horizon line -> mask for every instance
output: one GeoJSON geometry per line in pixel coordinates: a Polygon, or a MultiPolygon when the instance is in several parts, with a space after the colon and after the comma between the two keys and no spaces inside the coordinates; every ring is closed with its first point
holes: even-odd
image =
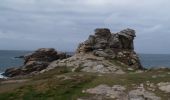
{"type": "MultiPolygon", "coordinates": [[[[23,49],[22,49],[0,49],[0,51],[34,51],[38,49],[27,50],[23,49]]],[[[137,52],[135,53],[140,54],[154,54],[152,55],[157,54],[158,55],[159,54],[166,55],[170,55],[170,53],[145,53],[139,52],[141,53],[137,52]]],[[[76,52],[74,51],[65,51],[67,50],[62,51],[58,50],[60,52],[76,52]]],[[[55,47],[54,49],[56,49],[55,47]]]]}

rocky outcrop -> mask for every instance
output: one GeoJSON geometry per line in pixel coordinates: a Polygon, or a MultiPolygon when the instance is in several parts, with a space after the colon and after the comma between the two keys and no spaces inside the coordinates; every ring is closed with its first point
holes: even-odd
{"type": "Polygon", "coordinates": [[[67,53],[59,53],[52,48],[43,48],[39,49],[32,53],[25,56],[24,57],[24,61],[25,59],[24,65],[18,68],[11,68],[6,70],[4,74],[4,75],[8,77],[12,77],[21,75],[25,75],[33,73],[38,72],[46,68],[47,68],[47,67],[51,62],[59,59],[63,59],[69,57],[65,54],[67,53]]]}
{"type": "Polygon", "coordinates": [[[130,29],[126,29],[121,31],[117,33],[111,33],[109,29],[105,28],[98,28],[97,30],[96,28],[94,35],[90,35],[88,39],[84,42],[79,45],[76,51],[75,55],[67,59],[63,59],[68,57],[67,56],[67,55],[63,53],[60,53],[60,54],[53,49],[49,49],[45,48],[39,49],[33,53],[24,57],[25,61],[23,66],[20,68],[15,68],[7,69],[5,73],[6,76],[13,77],[11,76],[30,74],[30,73],[39,71],[42,73],[57,67],[67,67],[73,71],[73,72],[77,71],[92,72],[97,73],[95,72],[104,73],[110,73],[121,74],[125,73],[120,66],[113,63],[111,62],[116,61],[117,61],[121,63],[121,65],[125,65],[129,68],[133,70],[137,69],[141,69],[143,68],[140,63],[140,61],[137,54],[135,53],[134,49],[134,45],[133,41],[136,36],[134,30],[130,29]]]}
{"type": "Polygon", "coordinates": [[[104,73],[110,73],[121,74],[125,73],[120,66],[113,63],[111,62],[118,61],[122,65],[128,66],[128,68],[130,68],[134,70],[137,69],[141,69],[143,68],[140,63],[140,61],[137,55],[134,50],[134,46],[133,41],[135,36],[135,31],[131,29],[126,29],[121,31],[117,33],[111,33],[109,29],[103,28],[99,28],[101,29],[96,29],[94,35],[90,35],[88,39],[89,40],[87,40],[79,45],[78,47],[75,55],[67,59],[62,60],[58,60],[51,63],[47,68],[47,69],[41,71],[42,73],[46,71],[50,70],[56,67],[66,66],[74,72],[77,71],[92,72],[97,73],[95,72],[104,73]]]}
{"type": "Polygon", "coordinates": [[[107,100],[111,99],[124,100],[129,100],[127,98],[127,94],[125,92],[126,88],[123,86],[119,85],[115,85],[111,87],[107,85],[103,84],[100,85],[94,88],[88,89],[84,91],[81,92],[86,93],[87,93],[95,95],[97,95],[102,98],[99,100],[105,100],[103,99],[107,100]]]}
{"type": "Polygon", "coordinates": [[[135,31],[131,29],[126,29],[121,31],[117,33],[111,33],[109,29],[104,28],[100,28],[95,30],[95,34],[89,36],[88,40],[87,40],[79,45],[78,50],[77,48],[77,53],[84,53],[93,52],[93,54],[97,56],[106,58],[107,59],[115,59],[135,69],[142,69],[142,67],[140,63],[140,61],[137,55],[134,50],[134,45],[133,41],[136,36],[135,33],[135,31]]]}
{"type": "Polygon", "coordinates": [[[146,90],[145,89],[145,88],[140,86],[133,90],[127,91],[125,87],[120,85],[115,85],[111,87],[107,85],[103,84],[100,85],[94,88],[88,89],[81,92],[91,94],[93,95],[90,97],[85,98],[87,99],[83,99],[86,97],[77,99],[80,100],[96,100],[95,97],[96,97],[100,98],[97,100],[161,100],[161,98],[157,96],[153,93],[146,90]]]}
{"type": "Polygon", "coordinates": [[[161,98],[157,96],[156,95],[155,93],[147,91],[147,90],[144,89],[146,88],[142,88],[140,87],[134,90],[131,90],[128,95],[128,98],[130,98],[126,100],[161,100],[161,98]]]}
{"type": "Polygon", "coordinates": [[[162,82],[157,84],[159,89],[162,91],[164,91],[166,93],[170,93],[170,82],[162,82]]]}
{"type": "Polygon", "coordinates": [[[87,40],[79,45],[79,47],[77,51],[77,52],[81,53],[79,52],[85,52],[92,51],[100,49],[104,50],[109,49],[114,49],[129,50],[133,51],[134,50],[133,41],[135,36],[136,38],[135,31],[131,29],[126,29],[121,31],[117,33],[111,33],[109,29],[101,28],[100,29],[96,29],[94,35],[90,35],[88,39],[89,40],[87,40]]]}
{"type": "Polygon", "coordinates": [[[65,66],[69,68],[67,69],[71,69],[72,72],[76,72],[81,71],[85,72],[102,73],[108,73],[123,74],[125,73],[120,67],[115,65],[107,60],[103,57],[98,57],[92,54],[92,53],[89,53],[85,54],[76,54],[73,56],[69,58],[61,60],[58,60],[53,62],[45,69],[40,72],[42,73],[48,71],[57,67],[65,67],[65,66]]]}

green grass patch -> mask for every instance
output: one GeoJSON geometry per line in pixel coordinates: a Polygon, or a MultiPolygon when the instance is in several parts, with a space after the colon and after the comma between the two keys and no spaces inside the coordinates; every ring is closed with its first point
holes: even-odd
{"type": "MultiPolygon", "coordinates": [[[[169,71],[165,70],[161,70],[155,71],[151,70],[146,72],[140,73],[138,73],[132,72],[120,75],[112,74],[99,74],[95,73],[75,72],[71,72],[65,67],[60,67],[45,73],[36,76],[30,77],[28,82],[24,83],[14,83],[18,85],[11,84],[7,84],[3,85],[6,86],[3,88],[1,85],[0,89],[6,89],[7,88],[12,86],[13,87],[17,86],[13,90],[7,91],[9,92],[0,93],[0,100],[75,100],[79,97],[87,97],[91,95],[82,93],[82,90],[86,90],[86,89],[95,87],[101,84],[106,84],[110,86],[116,85],[120,85],[124,86],[128,89],[126,90],[130,90],[134,89],[134,84],[137,85],[143,83],[145,86],[147,81],[151,81],[150,82],[155,84],[155,85],[160,82],[170,82],[170,76],[169,71]],[[155,76],[157,77],[152,77],[155,76]]],[[[163,92],[157,89],[155,92],[157,95],[161,97],[165,100],[170,97],[170,96],[163,92]]]]}

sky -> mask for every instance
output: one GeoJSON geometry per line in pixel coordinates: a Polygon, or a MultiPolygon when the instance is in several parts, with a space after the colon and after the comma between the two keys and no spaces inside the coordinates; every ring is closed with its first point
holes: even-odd
{"type": "Polygon", "coordinates": [[[170,0],[0,0],[0,50],[34,50],[38,48],[44,47],[49,48],[55,48],[60,51],[74,51],[77,47],[79,43],[87,39],[89,35],[94,33],[94,28],[109,28],[113,33],[118,32],[126,28],[131,28],[136,30],[135,46],[135,50],[139,53],[151,53],[170,54],[170,12],[169,14],[170,6],[170,0]]]}

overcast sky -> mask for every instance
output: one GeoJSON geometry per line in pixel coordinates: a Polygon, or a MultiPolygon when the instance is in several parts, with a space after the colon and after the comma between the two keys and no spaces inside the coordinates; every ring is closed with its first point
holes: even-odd
{"type": "Polygon", "coordinates": [[[52,47],[58,50],[67,51],[72,51],[76,49],[78,44],[83,41],[86,40],[89,34],[93,34],[93,30],[98,27],[105,27],[110,28],[112,32],[116,32],[126,28],[131,28],[136,30],[137,34],[135,41],[135,48],[138,53],[170,53],[170,12],[169,14],[170,6],[170,0],[0,0],[0,49],[17,50],[33,50],[42,47],[52,47]]]}

